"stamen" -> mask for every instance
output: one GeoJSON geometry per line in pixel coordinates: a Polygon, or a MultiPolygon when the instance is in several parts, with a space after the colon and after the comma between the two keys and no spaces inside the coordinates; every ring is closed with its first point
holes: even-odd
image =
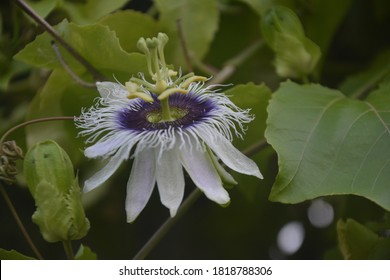
{"type": "Polygon", "coordinates": [[[154,75],[152,70],[151,63],[151,59],[150,52],[147,46],[146,41],[142,36],[138,41],[137,44],[137,48],[145,54],[147,61],[147,65],[148,71],[151,77],[152,76],[154,75]]]}
{"type": "Polygon", "coordinates": [[[126,97],[129,99],[140,98],[147,102],[152,103],[154,101],[153,98],[149,95],[143,92],[132,92],[126,97]]]}
{"type": "Polygon", "coordinates": [[[191,83],[196,82],[200,82],[198,81],[202,82],[207,81],[207,78],[202,76],[193,76],[187,79],[181,84],[180,83],[180,87],[185,88],[185,89],[189,87],[191,83]]]}
{"type": "Polygon", "coordinates": [[[164,52],[164,48],[167,43],[169,39],[167,35],[163,33],[158,33],[158,50],[160,61],[161,59],[162,68],[165,69],[166,67],[164,52]]]}
{"type": "Polygon", "coordinates": [[[178,72],[170,69],[168,71],[168,75],[169,77],[173,77],[177,76],[178,72]]]}
{"type": "Polygon", "coordinates": [[[140,87],[138,84],[131,81],[125,83],[125,86],[129,94],[127,96],[128,99],[140,98],[147,102],[153,102],[153,98],[149,95],[143,92],[138,91],[140,87]]]}
{"type": "Polygon", "coordinates": [[[159,101],[160,100],[163,100],[170,96],[171,95],[175,93],[179,93],[186,94],[190,91],[184,89],[178,88],[171,88],[166,90],[158,96],[159,101]]]}
{"type": "Polygon", "coordinates": [[[190,73],[189,73],[183,76],[178,78],[175,82],[175,84],[179,85],[183,81],[189,78],[190,77],[194,76],[194,73],[192,72],[190,73]]]}
{"type": "MultiPolygon", "coordinates": [[[[130,77],[130,82],[132,82],[136,84],[144,86],[144,87],[150,91],[153,91],[154,89],[154,85],[144,80],[138,78],[132,77],[131,79],[130,77]]],[[[143,75],[142,78],[144,78],[143,75]]]]}

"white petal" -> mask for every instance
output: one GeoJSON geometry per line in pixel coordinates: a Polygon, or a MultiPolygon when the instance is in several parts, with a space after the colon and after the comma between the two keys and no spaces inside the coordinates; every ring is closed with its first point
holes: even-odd
{"type": "Polygon", "coordinates": [[[108,138],[108,139],[104,141],[100,141],[89,147],[85,149],[84,153],[86,157],[90,158],[94,158],[102,156],[110,155],[113,151],[117,149],[126,143],[126,145],[130,145],[132,146],[136,143],[134,142],[136,141],[132,142],[123,135],[116,135],[118,136],[108,138]]]}
{"type": "MultiPolygon", "coordinates": [[[[183,171],[181,164],[179,160],[179,156],[177,148],[172,149],[163,151],[159,160],[157,160],[156,173],[157,184],[162,204],[169,208],[171,217],[175,216],[176,212],[182,201],[184,193],[184,187],[185,185],[183,171]]],[[[160,149],[156,147],[155,152],[156,159],[160,149]]]]}
{"type": "Polygon", "coordinates": [[[99,171],[90,178],[85,181],[83,192],[88,192],[94,189],[99,186],[103,183],[110,177],[113,175],[113,174],[119,167],[122,162],[129,157],[129,154],[132,146],[131,145],[127,145],[122,147],[115,153],[115,155],[111,157],[107,164],[99,171]]]}
{"type": "Polygon", "coordinates": [[[214,136],[202,130],[197,131],[200,136],[205,142],[225,164],[232,169],[240,173],[255,176],[261,179],[263,179],[258,167],[254,161],[247,157],[243,154],[230,143],[227,139],[217,132],[216,131],[214,136]]]}
{"type": "Polygon", "coordinates": [[[237,183],[231,174],[225,170],[223,166],[220,164],[218,160],[215,156],[210,150],[208,153],[208,154],[214,165],[217,171],[220,176],[223,183],[229,185],[229,186],[236,185],[237,183]]]}
{"type": "Polygon", "coordinates": [[[229,195],[225,189],[223,188],[221,179],[210,158],[207,152],[189,148],[189,145],[187,145],[182,148],[181,153],[181,158],[183,165],[187,171],[191,178],[198,188],[202,190],[209,199],[214,201],[220,204],[227,204],[230,200],[229,195]]]}
{"type": "Polygon", "coordinates": [[[138,153],[134,160],[130,176],[127,185],[126,208],[127,218],[127,222],[133,222],[144,208],[149,200],[152,193],[155,182],[155,157],[153,149],[147,149],[138,153]]]}
{"type": "Polygon", "coordinates": [[[99,92],[101,96],[102,97],[106,99],[122,99],[127,98],[128,92],[124,86],[118,83],[110,82],[97,82],[96,85],[99,92]]]}

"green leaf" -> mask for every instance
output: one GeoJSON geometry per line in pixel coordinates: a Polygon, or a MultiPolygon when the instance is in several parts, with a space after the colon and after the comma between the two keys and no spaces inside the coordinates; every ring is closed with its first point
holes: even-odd
{"type": "Polygon", "coordinates": [[[326,88],[319,85],[307,85],[303,86],[290,82],[286,82],[274,93],[268,109],[269,115],[267,122],[266,137],[278,154],[279,166],[279,173],[270,194],[270,200],[286,203],[295,203],[325,195],[350,194],[362,196],[373,201],[384,208],[390,210],[389,184],[390,180],[390,113],[390,86],[383,87],[370,95],[366,101],[353,100],[346,97],[339,91],[326,88]]]}
{"type": "Polygon", "coordinates": [[[160,13],[160,23],[163,32],[167,33],[170,39],[166,48],[167,62],[175,64],[178,67],[186,68],[183,51],[178,33],[177,20],[180,20],[185,41],[190,55],[195,57],[201,60],[208,51],[210,45],[218,28],[219,14],[216,0],[184,0],[180,1],[174,0],[155,0],[156,5],[160,13]]]}
{"type": "Polygon", "coordinates": [[[0,248],[0,260],[34,260],[34,258],[24,255],[14,250],[6,250],[2,248],[0,248]]]}
{"type": "MultiPolygon", "coordinates": [[[[64,21],[55,27],[65,41],[78,51],[86,60],[96,68],[104,72],[109,71],[111,80],[116,73],[127,73],[127,80],[133,74],[140,72],[146,72],[146,64],[144,56],[138,53],[129,54],[122,49],[114,31],[110,30],[109,27],[99,24],[84,26],[80,26],[64,21]]],[[[37,67],[53,69],[63,67],[59,62],[51,45],[52,38],[46,33],[40,35],[15,56],[15,58],[37,67]]],[[[65,62],[77,73],[85,71],[83,66],[77,61],[66,51],[60,45],[59,48],[65,62]]]]}
{"type": "Polygon", "coordinates": [[[128,2],[130,0],[110,0],[112,1],[101,0],[70,1],[62,0],[63,1],[53,0],[45,0],[37,1],[27,0],[26,3],[37,13],[44,18],[48,16],[53,10],[61,10],[66,12],[68,17],[74,22],[78,24],[88,24],[96,22],[100,18],[105,15],[110,13],[118,9],[128,2]]]}
{"type": "Polygon", "coordinates": [[[112,0],[108,1],[104,0],[87,0],[79,3],[72,1],[64,1],[60,7],[64,9],[70,16],[72,21],[79,24],[89,24],[95,22],[103,16],[112,12],[118,9],[128,2],[130,0],[112,0]]]}
{"type": "Polygon", "coordinates": [[[39,1],[28,0],[24,1],[39,15],[44,18],[48,15],[55,9],[58,4],[59,1],[57,0],[43,0],[39,1]]]}
{"type": "Polygon", "coordinates": [[[98,22],[102,24],[108,26],[111,30],[115,32],[120,42],[121,47],[128,52],[140,52],[136,46],[137,42],[140,37],[153,37],[157,35],[159,29],[157,23],[154,19],[147,15],[135,11],[129,10],[124,11],[120,11],[106,16],[98,22]],[[135,25],[138,28],[134,28],[135,25]]]}
{"type": "Polygon", "coordinates": [[[348,219],[345,221],[339,220],[337,224],[337,230],[339,245],[339,247],[345,259],[388,259],[390,256],[390,238],[386,238],[380,237],[377,234],[367,227],[359,223],[352,219],[348,219]]]}
{"type": "Polygon", "coordinates": [[[97,255],[87,246],[83,246],[85,245],[81,244],[79,249],[76,254],[75,257],[76,260],[97,260],[97,255]]]}

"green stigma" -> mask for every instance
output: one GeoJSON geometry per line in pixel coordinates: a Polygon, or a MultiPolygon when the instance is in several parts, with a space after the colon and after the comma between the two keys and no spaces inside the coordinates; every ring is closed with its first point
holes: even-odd
{"type": "Polygon", "coordinates": [[[184,117],[188,114],[189,111],[186,109],[174,107],[173,107],[171,108],[170,109],[170,119],[168,120],[163,119],[163,116],[161,111],[154,111],[150,112],[147,116],[147,120],[151,123],[158,123],[168,121],[175,121],[180,119],[184,117]]]}

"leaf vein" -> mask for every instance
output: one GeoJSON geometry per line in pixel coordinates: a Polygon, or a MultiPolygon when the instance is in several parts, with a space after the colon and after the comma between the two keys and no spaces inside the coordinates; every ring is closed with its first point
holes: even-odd
{"type": "Polygon", "coordinates": [[[326,174],[321,182],[318,186],[319,187],[321,187],[327,179],[329,176],[335,165],[336,161],[336,160],[339,156],[341,152],[342,151],[343,151],[342,147],[348,134],[349,134],[353,126],[365,115],[373,111],[370,109],[361,113],[353,120],[345,131],[344,135],[339,144],[336,152],[331,162],[332,162],[332,164],[328,170],[327,174],[326,174]]]}
{"type": "Polygon", "coordinates": [[[376,139],[367,151],[365,155],[363,160],[361,162],[358,169],[357,170],[353,178],[351,186],[351,194],[354,190],[354,186],[357,178],[360,172],[372,150],[377,144],[379,141],[383,136],[386,132],[387,131],[383,131],[376,139]]]}
{"type": "Polygon", "coordinates": [[[373,105],[368,102],[365,102],[372,110],[375,114],[382,124],[384,128],[387,132],[389,135],[390,137],[390,129],[387,125],[383,118],[381,116],[378,111],[373,105]]]}
{"type": "Polygon", "coordinates": [[[330,101],[323,109],[320,113],[318,118],[311,129],[308,136],[306,141],[304,144],[301,155],[299,158],[297,166],[293,174],[289,180],[285,185],[285,187],[289,185],[293,180],[293,179],[297,174],[301,166],[308,145],[313,135],[316,128],[327,111],[335,104],[346,97],[343,96],[342,97],[338,97],[330,101]]]}

